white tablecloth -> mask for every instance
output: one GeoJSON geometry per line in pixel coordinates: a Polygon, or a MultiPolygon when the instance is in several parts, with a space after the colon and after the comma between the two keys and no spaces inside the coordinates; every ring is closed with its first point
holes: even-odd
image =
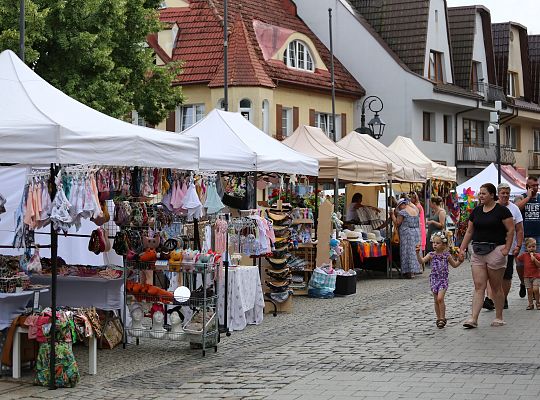
{"type": "MultiPolygon", "coordinates": [[[[115,310],[122,309],[123,305],[123,278],[115,279],[106,279],[98,277],[57,276],[57,306],[84,307],[94,307],[104,310],[115,310]]],[[[31,284],[51,285],[51,275],[37,275],[35,274],[31,276],[31,284]]],[[[50,306],[50,293],[40,296],[40,305],[45,306],[50,306]]]]}
{"type": "Polygon", "coordinates": [[[26,306],[31,299],[33,299],[34,291],[24,291],[17,293],[0,293],[0,331],[10,326],[12,321],[19,315],[24,311],[26,306]]]}
{"type": "MultiPolygon", "coordinates": [[[[264,298],[260,280],[259,271],[257,266],[241,266],[237,267],[229,268],[228,282],[228,327],[230,331],[239,330],[243,330],[247,324],[260,324],[263,320],[264,298]]],[[[218,304],[220,324],[224,324],[224,279],[220,279],[218,304]]],[[[224,277],[224,271],[222,271],[222,277],[224,277]]]]}

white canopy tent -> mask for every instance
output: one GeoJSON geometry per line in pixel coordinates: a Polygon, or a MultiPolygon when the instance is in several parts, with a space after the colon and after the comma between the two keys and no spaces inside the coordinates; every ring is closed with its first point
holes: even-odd
{"type": "MultiPolygon", "coordinates": [[[[462,196],[461,195],[465,189],[471,188],[476,194],[479,192],[480,186],[486,183],[491,183],[497,186],[498,178],[498,171],[496,165],[492,163],[479,173],[470,179],[465,182],[461,184],[456,188],[458,196],[462,196]]],[[[501,182],[506,183],[510,186],[511,194],[512,197],[523,193],[526,191],[524,189],[517,186],[513,183],[502,172],[501,177],[501,182]]]]}
{"type": "Polygon", "coordinates": [[[48,83],[28,67],[10,49],[0,53],[0,159],[2,163],[13,163],[33,165],[41,165],[53,163],[68,164],[87,164],[131,166],[165,167],[195,170],[199,170],[199,139],[179,136],[174,134],[138,126],[113,118],[84,105],[68,96],[48,83]]]}
{"type": "Polygon", "coordinates": [[[295,131],[292,135],[283,141],[284,144],[297,151],[315,158],[319,161],[319,178],[326,179],[333,179],[337,177],[341,180],[352,182],[375,182],[379,183],[387,181],[391,165],[385,162],[376,160],[363,156],[358,156],[338,146],[319,128],[309,126],[301,125],[295,131]]]}
{"type": "Polygon", "coordinates": [[[434,162],[421,152],[411,139],[406,137],[398,136],[389,147],[389,148],[402,157],[417,165],[424,167],[427,171],[428,179],[435,179],[447,181],[456,182],[457,180],[456,168],[442,165],[434,162]]]}
{"type": "Polygon", "coordinates": [[[387,163],[391,165],[391,176],[392,180],[406,182],[425,182],[427,179],[427,172],[426,168],[402,157],[371,136],[353,131],[336,143],[340,147],[354,154],[359,157],[369,157],[387,163]]]}
{"type": "Polygon", "coordinates": [[[214,171],[245,172],[272,172],[318,176],[318,160],[302,154],[286,146],[257,128],[239,113],[225,112],[214,108],[206,117],[182,132],[182,136],[199,138],[201,147],[200,169],[214,171]]]}

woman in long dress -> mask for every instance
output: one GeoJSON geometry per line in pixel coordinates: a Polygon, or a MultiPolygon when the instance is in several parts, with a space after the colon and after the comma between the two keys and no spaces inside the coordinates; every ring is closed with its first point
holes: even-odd
{"type": "Polygon", "coordinates": [[[404,198],[399,200],[397,204],[396,213],[391,215],[395,226],[399,228],[400,248],[400,259],[402,276],[409,279],[414,277],[415,274],[420,272],[420,265],[416,256],[416,247],[420,242],[419,213],[417,208],[410,204],[409,200],[404,198]]]}

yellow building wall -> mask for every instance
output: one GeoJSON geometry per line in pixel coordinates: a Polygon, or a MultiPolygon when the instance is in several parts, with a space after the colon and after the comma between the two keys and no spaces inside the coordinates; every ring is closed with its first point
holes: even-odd
{"type": "MultiPolygon", "coordinates": [[[[318,112],[331,113],[332,109],[331,102],[331,96],[314,92],[284,88],[273,89],[257,87],[229,87],[229,111],[238,112],[240,101],[245,98],[252,101],[251,122],[263,131],[263,101],[267,100],[269,104],[269,134],[274,137],[276,133],[276,104],[280,104],[284,107],[299,107],[299,124],[309,125],[309,110],[313,109],[318,112]]],[[[204,104],[206,114],[218,106],[223,97],[223,88],[209,88],[205,85],[189,85],[182,88],[185,100],[184,105],[199,104],[204,104]]],[[[336,116],[346,113],[346,127],[348,133],[355,128],[353,124],[354,100],[349,98],[336,97],[336,116]]],[[[165,120],[156,127],[165,131],[166,126],[165,120]]]]}
{"type": "Polygon", "coordinates": [[[508,71],[518,73],[518,92],[516,97],[523,96],[524,92],[524,88],[521,56],[520,37],[518,29],[512,27],[511,31],[513,34],[513,40],[509,41],[509,50],[508,71]]]}
{"type": "MultiPolygon", "coordinates": [[[[510,121],[509,124],[519,126],[520,134],[520,151],[514,152],[516,160],[515,167],[521,167],[529,170],[529,151],[534,149],[534,141],[533,130],[540,130],[540,114],[520,110],[518,117],[510,121]]],[[[502,141],[504,142],[504,132],[505,127],[503,125],[501,132],[502,141]]]]}

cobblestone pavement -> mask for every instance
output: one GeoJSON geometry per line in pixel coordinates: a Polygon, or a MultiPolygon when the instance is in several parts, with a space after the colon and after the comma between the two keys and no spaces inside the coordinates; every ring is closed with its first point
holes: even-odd
{"type": "Polygon", "coordinates": [[[292,399],[346,399],[350,398],[419,399],[531,399],[540,396],[540,350],[536,338],[540,325],[540,311],[525,311],[526,300],[519,298],[515,287],[509,297],[510,309],[504,313],[508,326],[493,328],[489,325],[495,313],[482,311],[479,329],[465,331],[460,324],[468,315],[472,290],[469,265],[451,271],[451,283],[447,299],[447,328],[437,330],[427,276],[429,271],[413,280],[388,279],[364,277],[358,284],[358,293],[354,296],[326,300],[294,298],[294,313],[266,317],[263,323],[222,338],[217,354],[209,351],[204,359],[199,351],[189,349],[187,344],[145,340],[139,346],[131,345],[126,349],[102,350],[98,351],[98,376],[87,375],[86,348],[75,348],[82,375],[81,383],[74,389],[49,390],[31,385],[32,377],[29,370],[21,382],[0,377],[0,399],[52,398],[119,399],[292,399]]]}

